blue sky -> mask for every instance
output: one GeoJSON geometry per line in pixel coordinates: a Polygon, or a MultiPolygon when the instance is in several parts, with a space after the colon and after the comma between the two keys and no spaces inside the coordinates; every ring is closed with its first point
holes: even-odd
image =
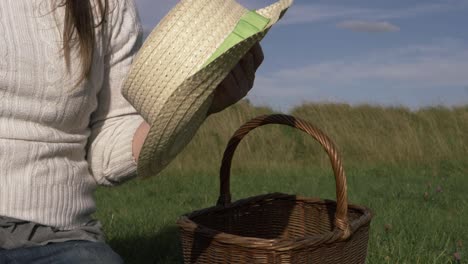
{"type": "MultiPolygon", "coordinates": [[[[257,73],[257,77],[254,87],[247,97],[255,104],[268,105],[276,109],[285,111],[303,102],[344,102],[354,104],[364,103],[390,105],[402,105],[415,109],[425,106],[439,104],[448,106],[468,104],[468,0],[325,0],[297,0],[280,23],[273,28],[261,43],[265,54],[265,61],[257,73]]],[[[137,4],[145,31],[149,32],[177,1],[173,0],[156,1],[152,0],[135,0],[137,4]]],[[[274,2],[274,0],[238,0],[248,8],[260,8],[274,2]]]]}

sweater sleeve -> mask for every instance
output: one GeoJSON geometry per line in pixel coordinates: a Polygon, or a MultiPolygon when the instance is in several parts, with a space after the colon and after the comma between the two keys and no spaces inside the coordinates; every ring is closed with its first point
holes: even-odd
{"type": "Polygon", "coordinates": [[[116,185],[136,176],[137,165],[132,153],[132,141],[137,128],[144,120],[133,107],[122,95],[121,89],[132,62],[134,56],[142,44],[142,29],[137,11],[133,0],[121,0],[119,1],[108,1],[116,6],[109,6],[113,11],[108,20],[108,46],[104,61],[104,77],[102,86],[98,94],[98,105],[96,110],[91,116],[90,125],[91,131],[87,153],[87,158],[91,173],[99,185],[116,185]]]}

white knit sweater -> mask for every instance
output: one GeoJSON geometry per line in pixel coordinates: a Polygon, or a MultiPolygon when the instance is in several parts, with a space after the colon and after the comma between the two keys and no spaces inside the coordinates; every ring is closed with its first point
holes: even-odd
{"type": "Polygon", "coordinates": [[[0,215],[34,222],[63,229],[71,229],[87,222],[95,209],[93,194],[97,184],[115,185],[136,175],[136,164],[132,154],[132,139],[137,128],[143,120],[121,94],[121,87],[135,53],[141,44],[142,30],[133,0],[110,0],[110,11],[106,27],[99,29],[92,72],[88,81],[76,87],[74,85],[81,72],[77,49],[73,50],[71,72],[67,73],[61,52],[64,8],[60,6],[54,13],[52,3],[63,2],[58,0],[0,0],[0,215]]]}

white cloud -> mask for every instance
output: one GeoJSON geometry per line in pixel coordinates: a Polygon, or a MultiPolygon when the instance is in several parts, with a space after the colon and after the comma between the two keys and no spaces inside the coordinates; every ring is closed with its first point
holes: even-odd
{"type": "Polygon", "coordinates": [[[410,18],[418,16],[428,15],[468,7],[460,0],[453,1],[448,1],[442,4],[420,4],[412,7],[396,9],[389,9],[367,8],[345,6],[316,4],[296,5],[291,8],[284,20],[283,24],[302,24],[319,22],[323,21],[340,20],[359,20],[374,21],[394,19],[410,18]]]}
{"type": "Polygon", "coordinates": [[[325,61],[315,64],[306,65],[299,68],[281,70],[273,74],[273,79],[282,80],[286,80],[289,82],[315,82],[336,85],[345,85],[350,82],[371,80],[400,82],[416,84],[420,87],[437,86],[464,86],[468,85],[468,48],[460,43],[447,41],[431,45],[416,45],[404,48],[382,50],[371,52],[357,56],[351,56],[341,60],[325,61]]]}
{"type": "MultiPolygon", "coordinates": [[[[438,4],[430,3],[419,4],[412,7],[396,9],[388,9],[368,8],[334,5],[312,4],[296,4],[292,6],[285,17],[280,23],[283,24],[293,24],[312,23],[321,21],[340,20],[364,20],[377,21],[412,17],[417,16],[426,15],[464,8],[468,8],[468,1],[464,0],[447,0],[438,4]]],[[[149,28],[153,28],[156,24],[179,0],[166,0],[162,1],[146,0],[135,0],[141,17],[145,27],[149,28]]],[[[260,0],[256,1],[246,0],[239,0],[240,3],[249,8],[261,8],[275,1],[267,0],[260,0]]]]}
{"type": "Polygon", "coordinates": [[[455,41],[440,41],[431,45],[418,45],[397,49],[380,50],[352,56],[338,60],[325,61],[300,67],[285,69],[270,74],[258,76],[251,98],[255,102],[262,99],[272,102],[283,102],[287,105],[296,104],[304,100],[312,101],[334,99],[326,97],[332,95],[339,97],[342,93],[344,98],[353,98],[357,96],[349,93],[360,94],[360,98],[366,98],[366,93],[373,93],[375,97],[381,97],[382,102],[390,102],[392,98],[379,95],[389,95],[394,91],[398,90],[400,94],[409,94],[408,98],[416,102],[421,98],[429,98],[425,91],[442,94],[446,91],[448,97],[456,91],[459,95],[451,97],[452,102],[463,103],[468,103],[468,93],[463,93],[463,87],[468,87],[468,49],[466,43],[459,43],[455,41]]]}
{"type": "Polygon", "coordinates": [[[348,20],[337,24],[337,27],[354,31],[363,32],[393,32],[398,31],[401,29],[399,27],[390,23],[385,21],[381,22],[373,21],[364,21],[352,20],[348,20]]]}
{"type": "Polygon", "coordinates": [[[291,8],[290,9],[284,19],[283,24],[298,24],[311,23],[336,19],[344,19],[358,17],[364,14],[368,14],[372,13],[372,9],[360,8],[356,8],[337,6],[325,5],[311,4],[309,5],[296,5],[291,8]]]}

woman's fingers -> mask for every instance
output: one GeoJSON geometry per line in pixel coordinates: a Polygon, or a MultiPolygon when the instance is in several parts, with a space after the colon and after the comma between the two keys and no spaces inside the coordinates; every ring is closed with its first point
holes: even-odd
{"type": "Polygon", "coordinates": [[[234,100],[239,99],[239,100],[247,94],[251,87],[250,82],[247,76],[248,75],[241,63],[238,63],[234,68],[232,71],[233,76],[234,75],[237,85],[237,87],[232,87],[230,88],[234,90],[232,93],[233,97],[234,100]]]}
{"type": "Polygon", "coordinates": [[[209,113],[215,113],[223,110],[227,107],[237,102],[247,95],[247,94],[253,86],[255,78],[255,72],[262,63],[264,58],[262,49],[257,42],[249,51],[232,70],[214,91],[214,96],[211,108],[210,107],[209,113]]]}
{"type": "Polygon", "coordinates": [[[237,81],[232,71],[226,76],[226,77],[221,84],[217,87],[215,96],[218,98],[217,103],[222,107],[226,107],[229,105],[234,103],[233,101],[239,97],[235,94],[239,93],[239,89],[238,86],[237,81]]]}
{"type": "Polygon", "coordinates": [[[255,78],[255,66],[254,57],[252,53],[247,53],[246,55],[240,62],[241,65],[248,83],[249,91],[253,86],[255,78]]]}
{"type": "Polygon", "coordinates": [[[250,49],[249,53],[250,53],[253,55],[254,59],[254,65],[256,71],[258,68],[262,63],[264,59],[264,56],[263,51],[259,43],[258,42],[250,49]]]}

